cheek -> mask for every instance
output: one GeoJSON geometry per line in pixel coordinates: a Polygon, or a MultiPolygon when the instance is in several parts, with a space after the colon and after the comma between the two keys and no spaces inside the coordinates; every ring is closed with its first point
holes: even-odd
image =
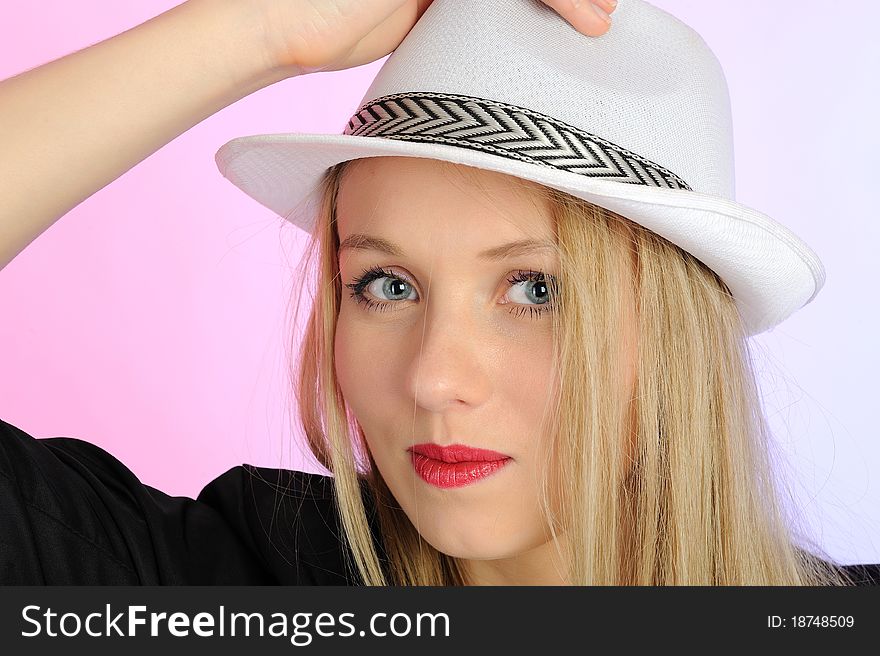
{"type": "Polygon", "coordinates": [[[336,326],[334,349],[334,359],[336,374],[343,396],[356,412],[369,406],[375,395],[380,393],[383,388],[382,381],[378,379],[386,369],[378,365],[384,357],[382,350],[384,346],[381,340],[377,340],[364,325],[350,316],[351,309],[342,308],[336,326]]]}
{"type": "Polygon", "coordinates": [[[357,316],[357,309],[345,308],[340,311],[336,329],[334,347],[334,363],[336,376],[343,397],[367,435],[388,433],[391,424],[405,412],[412,413],[412,404],[407,405],[403,394],[401,360],[403,346],[399,340],[392,339],[357,316]]]}
{"type": "Polygon", "coordinates": [[[541,423],[545,420],[545,414],[552,411],[550,403],[557,393],[556,370],[552,362],[552,344],[548,341],[533,340],[515,344],[505,350],[504,359],[497,367],[495,391],[503,401],[502,405],[514,413],[507,419],[510,425],[519,429],[511,432],[511,438],[522,440],[517,446],[527,452],[539,449],[541,423]]]}

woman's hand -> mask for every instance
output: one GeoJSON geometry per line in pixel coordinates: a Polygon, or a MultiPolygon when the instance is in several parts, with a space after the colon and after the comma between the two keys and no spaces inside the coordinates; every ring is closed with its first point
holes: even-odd
{"type": "MultiPolygon", "coordinates": [[[[292,76],[313,72],[342,70],[372,62],[394,51],[430,5],[433,0],[233,0],[237,2],[250,2],[262,17],[267,60],[271,66],[292,76]]],[[[541,0],[556,11],[584,35],[599,36],[608,31],[609,25],[601,16],[602,11],[608,14],[614,11],[616,0],[541,0]]]]}

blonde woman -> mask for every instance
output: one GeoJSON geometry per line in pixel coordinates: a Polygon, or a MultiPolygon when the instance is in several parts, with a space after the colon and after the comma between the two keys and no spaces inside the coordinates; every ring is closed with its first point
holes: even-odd
{"type": "Polygon", "coordinates": [[[871,582],[877,567],[836,567],[800,534],[774,485],[746,338],[780,322],[815,296],[823,282],[821,265],[806,245],[771,219],[733,202],[729,118],[718,64],[691,29],[646,3],[479,0],[396,1],[190,0],[127,33],[1,83],[0,90],[2,232],[0,259],[4,265],[72,206],[197,122],[255,90],[292,76],[354,67],[393,52],[342,135],[275,135],[234,139],[216,154],[220,170],[232,183],[312,236],[300,278],[311,294],[306,334],[291,357],[300,417],[312,452],[333,476],[241,465],[210,482],[196,499],[172,497],[139,482],[133,473],[104,450],[76,438],[36,438],[0,422],[1,576],[4,583],[160,584],[577,585],[835,585],[871,582]],[[662,55],[666,77],[640,75],[637,62],[662,55]],[[123,118],[101,110],[111,96],[133,110],[123,118]],[[41,152],[50,143],[57,157],[23,162],[21,153],[41,152]],[[63,166],[74,152],[86,164],[72,174],[63,166]],[[86,75],[93,81],[88,97],[76,85],[86,75]],[[49,109],[60,94],[64,111],[49,109]],[[218,50],[210,64],[199,53],[218,50]]]}

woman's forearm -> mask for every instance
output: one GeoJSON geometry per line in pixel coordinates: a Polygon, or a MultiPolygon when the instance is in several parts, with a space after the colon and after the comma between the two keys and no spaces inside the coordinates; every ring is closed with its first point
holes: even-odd
{"type": "Polygon", "coordinates": [[[261,18],[246,3],[235,0],[189,0],[139,25],[106,40],[0,82],[0,269],[65,213],[179,135],[212,114],[255,91],[289,76],[270,67],[260,45],[261,18]]]}

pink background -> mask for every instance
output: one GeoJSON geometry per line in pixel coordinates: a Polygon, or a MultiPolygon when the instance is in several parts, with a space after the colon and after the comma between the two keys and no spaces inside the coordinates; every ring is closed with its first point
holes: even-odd
{"type": "MultiPolygon", "coordinates": [[[[284,320],[295,266],[304,243],[299,231],[241,193],[219,175],[212,158],[218,147],[235,136],[283,131],[340,133],[384,60],[356,69],[287,80],[259,91],[205,120],[69,212],[0,272],[0,417],[37,437],[70,436],[92,441],[117,457],[145,482],[171,494],[193,496],[211,479],[240,462],[319,471],[302,457],[285,386],[284,320]]],[[[709,2],[694,0],[654,0],[701,33],[724,65],[732,95],[737,161],[737,198],[790,226],[816,250],[827,268],[828,280],[818,298],[772,332],[754,338],[768,415],[796,486],[799,505],[810,520],[819,542],[842,562],[880,562],[880,450],[875,396],[880,352],[874,248],[880,237],[875,199],[879,115],[880,4],[864,0],[835,5],[817,0],[709,2]]],[[[111,0],[5,2],[0,23],[0,78],[5,78],[120,33],[179,3],[171,0],[122,3],[111,0]]]]}

